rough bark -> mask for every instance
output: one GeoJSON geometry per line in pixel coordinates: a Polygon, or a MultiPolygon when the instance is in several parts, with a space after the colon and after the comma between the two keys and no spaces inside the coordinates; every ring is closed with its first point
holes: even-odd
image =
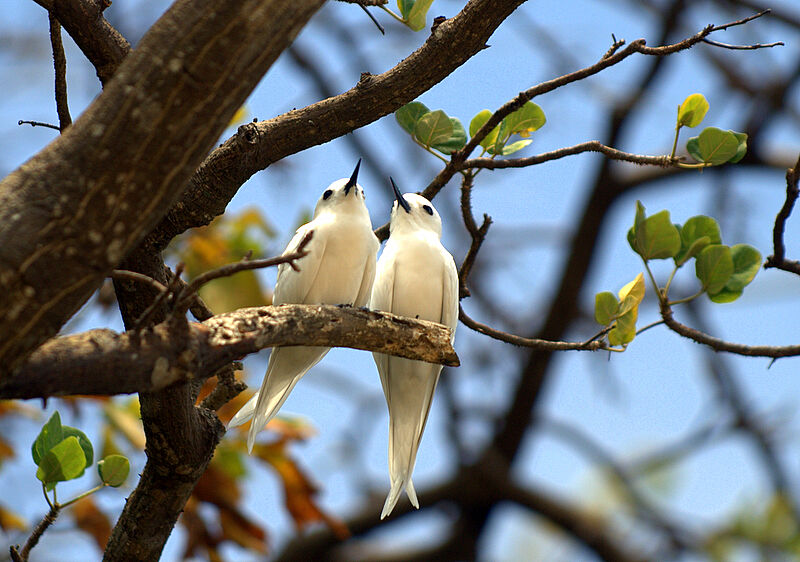
{"type": "Polygon", "coordinates": [[[174,186],[184,186],[241,103],[323,0],[225,2],[180,0],[156,23],[118,69],[102,94],[65,133],[0,183],[0,333],[0,374],[8,372],[30,351],[57,332],[98,287],[107,273],[154,227],[182,191],[174,186]],[[58,267],[59,283],[53,283],[53,266],[58,267]]]}
{"type": "Polygon", "coordinates": [[[75,394],[109,395],[138,392],[154,392],[176,383],[208,378],[229,362],[267,347],[291,345],[306,345],[353,348],[453,366],[458,366],[458,358],[450,343],[450,329],[439,324],[363,309],[325,305],[284,305],[277,307],[248,308],[217,316],[203,323],[184,324],[182,320],[165,321],[151,329],[119,333],[104,328],[52,339],[36,350],[0,387],[0,398],[38,398],[75,394]]]}

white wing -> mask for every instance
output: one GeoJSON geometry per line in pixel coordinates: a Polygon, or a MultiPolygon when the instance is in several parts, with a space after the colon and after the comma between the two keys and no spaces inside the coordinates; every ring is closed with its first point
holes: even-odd
{"type": "Polygon", "coordinates": [[[355,307],[367,306],[371,301],[371,293],[373,289],[376,275],[376,262],[374,257],[377,252],[379,245],[377,238],[373,234],[374,250],[368,255],[361,283],[354,304],[355,307]]]}
{"type": "Polygon", "coordinates": [[[325,237],[315,230],[314,221],[300,227],[287,246],[282,255],[296,251],[301,242],[308,232],[314,231],[314,235],[305,248],[310,253],[295,262],[300,271],[296,271],[287,263],[279,265],[277,278],[273,298],[273,305],[292,303],[297,304],[303,304],[317,276],[325,249],[325,237]]]}
{"type": "Polygon", "coordinates": [[[451,344],[454,340],[456,327],[458,323],[459,309],[459,285],[458,272],[452,257],[443,247],[442,250],[444,262],[442,301],[442,314],[440,322],[451,329],[451,344]]]}

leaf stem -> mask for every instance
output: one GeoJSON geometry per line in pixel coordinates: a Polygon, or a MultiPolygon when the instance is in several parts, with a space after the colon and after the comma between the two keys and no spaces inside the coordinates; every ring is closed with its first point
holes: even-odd
{"type": "Polygon", "coordinates": [[[676,273],[680,266],[676,265],[670,275],[668,279],[664,288],[663,295],[665,299],[667,299],[670,286],[676,273]]]}
{"type": "Polygon", "coordinates": [[[667,305],[671,307],[672,306],[689,302],[699,297],[705,293],[705,289],[701,289],[698,293],[685,298],[670,302],[667,302],[667,305]]]}
{"type": "MultiPolygon", "coordinates": [[[[679,132],[682,126],[680,122],[676,122],[675,135],[672,148],[670,155],[670,159],[673,159],[675,156],[679,134],[679,132]]],[[[680,111],[680,105],[677,110],[680,111]]]]}
{"type": "Polygon", "coordinates": [[[80,494],[72,499],[61,505],[58,507],[64,508],[102,489],[107,485],[102,483],[97,486],[80,494]]]}
{"type": "Polygon", "coordinates": [[[53,509],[53,502],[52,504],[48,495],[44,481],[42,484],[42,490],[45,498],[50,508],[53,509]]]}
{"type": "Polygon", "coordinates": [[[391,9],[387,8],[385,4],[382,4],[378,6],[399,22],[405,25],[406,21],[401,17],[394,13],[391,9]]]}

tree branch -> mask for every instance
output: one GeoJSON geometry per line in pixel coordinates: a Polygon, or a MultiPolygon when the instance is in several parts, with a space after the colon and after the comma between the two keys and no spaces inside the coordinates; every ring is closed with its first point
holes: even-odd
{"type": "Polygon", "coordinates": [[[55,16],[70,35],[87,58],[96,69],[97,75],[103,85],[107,83],[131,49],[129,42],[104,19],[103,12],[110,2],[102,0],[34,0],[55,16]]]}
{"type": "Polygon", "coordinates": [[[5,314],[0,326],[0,373],[9,372],[21,358],[54,334],[91,295],[112,268],[152,229],[181,192],[175,185],[184,185],[258,81],[323,1],[307,0],[292,2],[248,0],[220,5],[212,0],[179,0],[149,31],[100,96],[66,132],[0,183],[0,308],[5,314]],[[53,266],[58,267],[60,283],[52,283],[53,266]],[[102,150],[87,150],[86,146],[101,146],[102,150]]]}
{"type": "Polygon", "coordinates": [[[192,178],[189,186],[179,201],[147,239],[145,244],[157,250],[163,249],[172,238],[190,228],[204,225],[223,212],[228,202],[247,179],[256,172],[287,156],[342,136],[395,111],[441,81],[486,46],[486,42],[495,30],[524,0],[470,0],[460,13],[441,24],[423,45],[393,68],[379,75],[362,74],[358,84],[344,93],[266,121],[242,125],[236,134],[211,153],[192,178]]]}
{"type": "Polygon", "coordinates": [[[785,255],[784,234],[786,222],[790,216],[796,201],[800,193],[798,186],[800,179],[800,154],[796,163],[793,168],[789,168],[786,173],[786,197],[783,205],[776,217],[773,230],[773,255],[769,256],[764,265],[764,269],[771,268],[775,268],[800,275],[800,262],[792,260],[786,260],[785,255]]]}
{"type": "Polygon", "coordinates": [[[48,12],[49,24],[49,32],[53,56],[55,76],[55,97],[57,112],[59,119],[59,129],[62,133],[72,122],[67,101],[66,64],[66,59],[63,47],[61,35],[61,25],[53,12],[48,12]]]}
{"type": "Polygon", "coordinates": [[[308,345],[359,349],[458,367],[458,358],[450,343],[450,333],[447,327],[430,322],[401,317],[388,313],[328,305],[283,305],[276,307],[248,308],[217,316],[203,323],[190,323],[187,330],[174,321],[163,322],[152,329],[120,333],[102,329],[52,339],[38,349],[8,378],[0,384],[0,398],[29,398],[77,394],[108,395],[138,392],[153,392],[182,381],[208,378],[231,361],[268,347],[294,345],[308,345]]]}
{"type": "Polygon", "coordinates": [[[682,336],[709,347],[717,351],[722,351],[750,357],[769,357],[774,358],[791,357],[800,355],[800,345],[778,346],[752,346],[730,342],[714,337],[682,324],[674,319],[671,307],[662,301],[660,305],[661,315],[665,325],[678,334],[682,336]]]}

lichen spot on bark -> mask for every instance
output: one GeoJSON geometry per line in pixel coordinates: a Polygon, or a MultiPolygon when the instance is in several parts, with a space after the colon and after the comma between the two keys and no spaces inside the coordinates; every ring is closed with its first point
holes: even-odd
{"type": "Polygon", "coordinates": [[[166,381],[169,371],[169,360],[165,357],[160,357],[155,360],[151,376],[151,384],[156,387],[162,386],[166,381]]]}

